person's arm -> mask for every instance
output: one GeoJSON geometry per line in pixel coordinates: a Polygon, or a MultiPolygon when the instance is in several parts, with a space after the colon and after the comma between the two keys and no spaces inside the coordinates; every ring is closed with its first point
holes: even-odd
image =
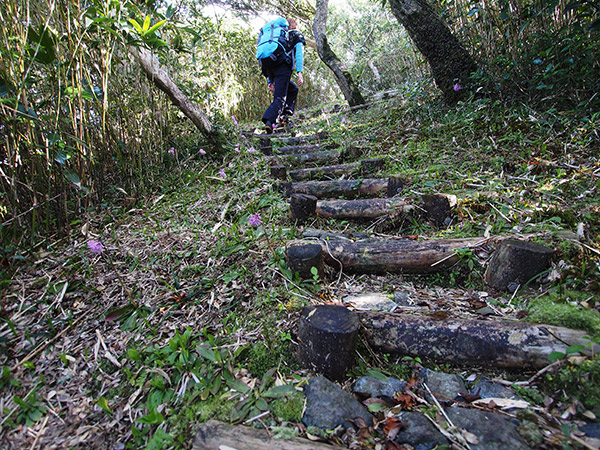
{"type": "Polygon", "coordinates": [[[304,45],[302,42],[298,42],[295,47],[295,52],[296,70],[298,74],[297,82],[300,87],[303,83],[303,73],[302,75],[303,69],[304,49],[304,45]]]}

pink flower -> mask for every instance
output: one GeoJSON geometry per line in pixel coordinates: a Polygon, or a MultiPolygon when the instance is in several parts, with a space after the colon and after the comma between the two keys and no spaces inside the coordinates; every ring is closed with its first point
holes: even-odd
{"type": "Polygon", "coordinates": [[[104,248],[101,242],[94,240],[89,240],[87,243],[88,248],[91,253],[99,255],[103,252],[104,248]]]}
{"type": "Polygon", "coordinates": [[[345,124],[346,122],[346,117],[343,117],[342,120],[342,124],[345,124]]]}
{"type": "Polygon", "coordinates": [[[457,92],[462,89],[462,86],[458,83],[456,83],[453,88],[455,92],[456,91],[457,92]]]}
{"type": "Polygon", "coordinates": [[[257,227],[263,224],[262,220],[261,219],[260,213],[256,213],[254,214],[248,218],[248,222],[251,226],[256,227],[257,227]]]}
{"type": "Polygon", "coordinates": [[[239,153],[240,151],[239,147],[240,145],[241,144],[237,143],[234,150],[239,153]]]}
{"type": "Polygon", "coordinates": [[[251,147],[247,149],[248,153],[254,153],[256,151],[254,147],[251,147]]]}
{"type": "Polygon", "coordinates": [[[226,176],[225,170],[224,169],[220,169],[219,171],[219,175],[223,178],[227,177],[226,176]]]}
{"type": "Polygon", "coordinates": [[[199,148],[199,152],[201,155],[205,155],[206,153],[206,151],[205,150],[201,148],[200,150],[199,148]]]}
{"type": "Polygon", "coordinates": [[[237,121],[235,116],[231,116],[231,118],[233,122],[234,126],[238,127],[237,126],[239,125],[237,121]]]}
{"type": "Polygon", "coordinates": [[[168,152],[172,155],[176,154],[175,153],[175,149],[172,147],[171,147],[168,152]]]}

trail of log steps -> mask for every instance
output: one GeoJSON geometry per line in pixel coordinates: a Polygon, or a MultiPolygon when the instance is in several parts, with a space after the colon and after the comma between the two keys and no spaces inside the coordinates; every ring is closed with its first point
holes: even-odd
{"type": "MultiPolygon", "coordinates": [[[[423,240],[403,239],[372,239],[362,235],[350,237],[321,230],[305,230],[302,240],[291,241],[286,244],[286,254],[290,269],[305,278],[313,277],[312,268],[316,267],[320,276],[324,276],[324,266],[328,265],[335,270],[358,274],[413,273],[430,273],[452,267],[460,259],[456,250],[473,250],[485,247],[490,253],[497,248],[487,270],[486,279],[491,288],[505,290],[512,279],[524,284],[548,266],[553,250],[524,241],[516,241],[507,237],[423,240]]],[[[397,197],[402,190],[402,179],[398,177],[322,180],[326,178],[373,175],[384,168],[384,159],[355,161],[344,164],[288,170],[291,161],[297,163],[307,154],[299,153],[304,149],[311,155],[322,153],[320,145],[326,134],[318,136],[286,139],[286,148],[293,148],[294,154],[272,156],[271,175],[283,181],[280,188],[290,200],[291,219],[303,223],[314,217],[341,219],[372,219],[380,216],[415,212],[438,225],[444,225],[458,199],[450,195],[423,195],[417,200],[397,197]],[[299,146],[298,142],[316,142],[308,146],[299,146]],[[332,197],[344,197],[350,200],[326,200],[332,197]],[[286,159],[292,156],[297,160],[286,159]]],[[[408,353],[396,344],[379,341],[372,343],[381,348],[394,347],[396,351],[408,353]]],[[[567,335],[573,335],[576,342],[581,342],[580,333],[563,332],[567,335]]],[[[527,345],[537,345],[529,332],[527,345]]],[[[360,158],[360,152],[354,149],[353,159],[360,158]]],[[[391,335],[397,332],[397,327],[389,326],[391,335]]],[[[271,138],[267,152],[274,152],[271,138]]],[[[556,346],[542,344],[542,347],[556,350],[556,346]]],[[[515,326],[513,322],[505,322],[507,327],[515,326]]],[[[489,345],[481,342],[475,346],[489,345]]],[[[435,348],[436,342],[429,342],[435,348]]],[[[515,366],[524,364],[522,360],[515,366]]],[[[451,361],[455,356],[448,356],[451,361]]],[[[468,340],[473,337],[462,337],[468,340]]],[[[305,158],[305,162],[313,159],[305,158]]]]}

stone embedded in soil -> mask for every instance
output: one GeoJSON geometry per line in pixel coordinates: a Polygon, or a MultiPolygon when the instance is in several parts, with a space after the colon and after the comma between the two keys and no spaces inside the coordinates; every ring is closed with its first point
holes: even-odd
{"type": "Polygon", "coordinates": [[[581,431],[585,433],[585,435],[593,438],[600,439],[600,423],[597,423],[591,422],[579,428],[581,431]]]}
{"type": "Polygon", "coordinates": [[[464,429],[477,437],[478,443],[469,443],[471,450],[529,450],[531,449],[517,431],[517,427],[519,423],[517,419],[512,420],[506,416],[496,413],[467,408],[453,407],[444,409],[449,418],[456,427],[464,429]]]}
{"type": "Polygon", "coordinates": [[[397,443],[411,445],[416,450],[430,450],[440,446],[450,444],[444,436],[430,421],[424,414],[418,412],[404,411],[396,415],[407,427],[398,433],[394,440],[397,443]]]}
{"type": "Polygon", "coordinates": [[[480,398],[495,398],[518,399],[520,398],[513,390],[507,387],[500,384],[491,382],[491,381],[484,378],[481,378],[471,387],[470,392],[473,396],[474,395],[478,394],[480,398]]]}
{"type": "Polygon", "coordinates": [[[385,396],[393,398],[394,393],[403,391],[407,383],[404,381],[399,380],[389,376],[386,381],[381,380],[371,376],[365,376],[358,379],[354,385],[353,392],[368,395],[371,397],[380,397],[385,396]]]}
{"type": "MultiPolygon", "coordinates": [[[[441,402],[456,399],[459,395],[466,394],[468,391],[462,378],[455,374],[449,374],[440,372],[436,372],[429,369],[424,369],[422,372],[423,382],[427,384],[432,393],[436,394],[436,398],[441,402]]],[[[430,400],[429,395],[426,396],[430,400]]]]}
{"type": "Polygon", "coordinates": [[[308,385],[305,389],[305,393],[307,402],[306,409],[302,421],[306,426],[315,426],[324,429],[334,429],[341,424],[346,428],[353,426],[347,419],[353,419],[359,417],[363,419],[369,424],[373,424],[373,417],[363,405],[359,402],[350,394],[342,389],[334,383],[321,376],[317,376],[309,381],[308,385]]]}

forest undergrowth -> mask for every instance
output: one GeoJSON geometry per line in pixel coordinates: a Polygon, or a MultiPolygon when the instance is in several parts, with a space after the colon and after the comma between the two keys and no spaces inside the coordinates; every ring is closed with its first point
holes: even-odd
{"type": "MultiPolygon", "coordinates": [[[[311,375],[295,361],[296,320],[303,305],[339,302],[346,296],[363,292],[401,293],[413,303],[462,317],[475,317],[483,307],[499,318],[535,321],[585,330],[593,341],[600,339],[600,156],[599,115],[576,120],[553,111],[538,112],[521,105],[511,107],[489,100],[466,102],[451,110],[436,102],[397,98],[376,101],[368,108],[352,112],[334,105],[299,112],[296,118],[297,132],[308,135],[328,129],[330,142],[359,149],[365,157],[386,157],[385,174],[399,176],[405,181],[402,197],[441,192],[458,196],[454,218],[444,229],[410,217],[363,224],[316,219],[310,226],[343,232],[365,231],[376,236],[407,236],[443,238],[507,235],[524,236],[555,249],[552,266],[540,279],[511,293],[491,292],[482,279],[489,255],[485,250],[462,253],[460,263],[445,272],[427,276],[377,275],[349,275],[329,269],[325,279],[300,280],[288,270],[284,256],[285,241],[299,237],[302,230],[290,222],[286,203],[255,140],[247,135],[254,123],[232,127],[225,156],[210,156],[197,145],[174,145],[162,171],[161,182],[148,197],[105,205],[90,212],[67,238],[24,250],[6,260],[0,319],[0,444],[1,448],[190,448],[196,425],[211,418],[266,427],[274,434],[307,436],[301,421],[304,397],[299,393],[311,375]]],[[[541,374],[500,371],[492,368],[457,367],[374,352],[364,342],[359,345],[356,364],[346,384],[367,373],[389,374],[409,381],[421,366],[468,375],[475,374],[517,383],[531,405],[531,414],[553,419],[555,426],[542,431],[545,448],[580,448],[569,427],[600,416],[600,358],[557,354],[551,369],[541,374]]],[[[327,439],[340,444],[370,447],[386,438],[374,430],[368,436],[333,433],[327,439]]]]}

